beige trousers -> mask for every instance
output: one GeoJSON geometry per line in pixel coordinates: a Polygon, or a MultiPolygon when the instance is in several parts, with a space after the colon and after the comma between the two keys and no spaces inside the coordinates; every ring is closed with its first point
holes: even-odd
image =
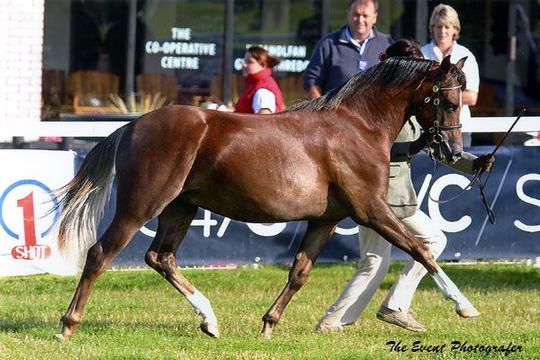
{"type": "MultiPolygon", "coordinates": [[[[359,239],[360,243],[360,256],[359,267],[348,283],[336,302],[328,308],[321,322],[331,326],[347,325],[355,322],[366,307],[386,275],[390,262],[391,244],[370,228],[360,227],[359,239]]],[[[390,290],[382,305],[394,310],[408,312],[416,289],[422,278],[427,274],[427,270],[419,263],[411,259],[402,271],[399,277],[390,290]]],[[[413,216],[402,219],[403,222],[414,235],[428,246],[436,258],[442,253],[446,244],[446,237],[440,229],[438,224],[418,209],[413,216]]]]}

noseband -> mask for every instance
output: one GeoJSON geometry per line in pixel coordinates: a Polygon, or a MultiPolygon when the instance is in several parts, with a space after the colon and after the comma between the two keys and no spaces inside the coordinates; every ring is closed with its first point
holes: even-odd
{"type": "Polygon", "coordinates": [[[436,109],[437,117],[433,124],[427,131],[431,135],[430,140],[428,144],[428,149],[433,144],[437,145],[443,143],[448,146],[447,142],[442,135],[442,131],[452,130],[461,128],[463,124],[449,125],[444,126],[440,125],[440,102],[439,97],[440,91],[444,91],[453,90],[461,88],[461,85],[450,87],[441,87],[439,83],[439,85],[433,85],[432,90],[432,94],[424,99],[425,104],[432,102],[436,109]]]}

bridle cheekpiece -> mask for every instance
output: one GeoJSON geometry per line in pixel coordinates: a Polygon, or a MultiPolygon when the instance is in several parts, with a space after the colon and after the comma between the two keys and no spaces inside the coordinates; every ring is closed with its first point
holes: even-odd
{"type": "Polygon", "coordinates": [[[424,99],[424,103],[428,105],[431,101],[436,109],[436,120],[434,120],[432,126],[426,131],[430,134],[429,140],[427,145],[430,150],[433,144],[438,145],[446,141],[442,135],[442,131],[452,130],[461,128],[463,124],[450,125],[446,125],[442,126],[440,123],[440,102],[439,95],[441,91],[447,91],[456,89],[461,88],[461,85],[454,86],[448,87],[443,87],[438,83],[432,86],[432,94],[424,99]]]}

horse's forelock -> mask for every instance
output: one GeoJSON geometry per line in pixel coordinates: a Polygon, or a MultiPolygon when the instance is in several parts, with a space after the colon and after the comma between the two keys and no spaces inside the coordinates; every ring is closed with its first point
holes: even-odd
{"type": "Polygon", "coordinates": [[[417,78],[421,74],[425,73],[431,68],[433,61],[422,59],[396,57],[391,58],[355,75],[339,89],[334,89],[320,98],[305,101],[295,104],[287,109],[288,111],[309,110],[334,110],[345,100],[354,95],[360,87],[368,87],[372,86],[389,87],[399,86],[407,83],[417,78]]]}

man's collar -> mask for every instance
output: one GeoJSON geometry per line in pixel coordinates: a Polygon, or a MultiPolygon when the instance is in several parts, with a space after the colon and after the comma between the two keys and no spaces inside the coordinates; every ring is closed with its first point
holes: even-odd
{"type": "MultiPolygon", "coordinates": [[[[357,46],[361,46],[361,43],[354,39],[353,38],[351,33],[348,27],[348,25],[345,25],[342,32],[342,36],[341,39],[346,42],[350,42],[354,45],[357,46]]],[[[375,32],[374,28],[372,28],[369,35],[362,43],[371,39],[375,37],[375,32]]]]}

